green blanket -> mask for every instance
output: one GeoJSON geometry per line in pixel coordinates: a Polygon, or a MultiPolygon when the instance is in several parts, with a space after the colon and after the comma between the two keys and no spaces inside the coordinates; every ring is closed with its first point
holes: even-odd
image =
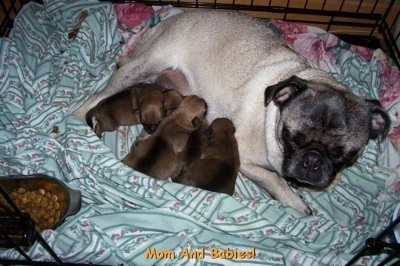
{"type": "MultiPolygon", "coordinates": [[[[392,171],[377,164],[379,153],[378,143],[371,141],[362,156],[352,167],[345,170],[339,184],[332,190],[320,192],[298,191],[313,210],[314,216],[304,216],[274,200],[262,189],[250,180],[239,174],[234,195],[230,196],[201,190],[166,181],[155,180],[125,166],[118,160],[128,151],[130,144],[140,132],[140,126],[125,128],[113,133],[108,133],[101,141],[86,124],[70,114],[91,95],[105,86],[122,52],[117,20],[112,4],[93,1],[48,0],[42,5],[30,3],[25,6],[17,18],[11,37],[0,39],[0,175],[44,173],[53,176],[82,191],[83,199],[82,209],[55,230],[46,230],[41,234],[63,261],[95,264],[154,265],[172,264],[181,265],[231,265],[235,263],[242,265],[343,265],[361,248],[367,238],[378,233],[389,223],[398,198],[396,192],[385,188],[386,180],[394,175],[392,171]]],[[[27,253],[36,260],[45,261],[53,259],[37,242],[27,253]]],[[[11,250],[0,250],[0,257],[21,259],[21,255],[11,250]]],[[[371,255],[363,258],[363,263],[373,265],[385,255],[371,255]]]]}

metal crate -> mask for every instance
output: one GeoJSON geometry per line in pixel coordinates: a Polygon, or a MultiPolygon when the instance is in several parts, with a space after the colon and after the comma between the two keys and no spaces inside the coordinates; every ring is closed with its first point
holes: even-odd
{"type": "MultiPolygon", "coordinates": [[[[130,2],[137,2],[144,3],[148,5],[170,5],[181,8],[184,10],[192,10],[197,8],[218,9],[225,9],[242,11],[255,17],[274,18],[311,25],[314,25],[322,28],[337,35],[342,39],[350,43],[364,46],[375,49],[380,47],[391,56],[395,61],[400,69],[400,2],[395,0],[386,1],[374,0],[282,0],[177,0],[139,0],[135,1],[123,0],[108,0],[113,3],[130,2]]],[[[0,2],[0,36],[7,36],[13,25],[13,20],[18,12],[24,4],[31,1],[42,2],[41,0],[4,0],[0,2]]]]}

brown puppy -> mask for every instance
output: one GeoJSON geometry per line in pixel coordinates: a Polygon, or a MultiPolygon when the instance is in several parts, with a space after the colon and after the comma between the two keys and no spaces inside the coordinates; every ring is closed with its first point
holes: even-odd
{"type": "Polygon", "coordinates": [[[182,101],[183,99],[182,95],[176,90],[173,89],[163,90],[164,96],[164,104],[167,108],[167,114],[165,115],[169,115],[173,110],[177,108],[182,101]]]}
{"type": "Polygon", "coordinates": [[[193,95],[184,98],[177,108],[161,122],[156,132],[146,139],[140,141],[132,146],[130,153],[121,161],[136,170],[146,174],[157,179],[164,180],[174,175],[180,171],[181,165],[178,156],[182,152],[191,133],[201,125],[206,115],[207,109],[205,101],[197,96],[193,95]]]}
{"type": "Polygon", "coordinates": [[[115,131],[121,126],[142,124],[145,131],[150,134],[154,133],[158,125],[165,116],[167,112],[164,103],[164,96],[162,92],[163,87],[153,84],[138,84],[102,100],[99,104],[90,110],[86,115],[86,120],[89,126],[93,128],[96,134],[100,137],[104,131],[115,131]]]}
{"type": "Polygon", "coordinates": [[[203,123],[194,131],[190,135],[184,149],[180,154],[179,158],[181,162],[182,166],[182,171],[189,171],[193,164],[200,159],[202,153],[205,149],[207,147],[210,136],[210,129],[209,125],[207,121],[203,121],[203,123]]]}
{"type": "Polygon", "coordinates": [[[236,178],[239,170],[240,163],[238,145],[234,135],[235,131],[232,121],[226,118],[217,118],[210,124],[210,134],[207,146],[202,152],[199,160],[195,162],[192,167],[183,166],[181,173],[173,180],[175,182],[208,190],[232,195],[235,189],[236,178]]]}
{"type": "Polygon", "coordinates": [[[207,146],[201,154],[200,159],[194,163],[190,169],[185,168],[184,166],[183,171],[172,181],[208,190],[232,195],[234,191],[237,176],[240,164],[239,154],[237,142],[234,135],[235,129],[233,123],[228,118],[217,118],[210,125],[211,133],[207,146]]]}
{"type": "MultiPolygon", "coordinates": [[[[168,116],[173,110],[177,108],[182,101],[183,99],[182,95],[176,90],[170,89],[163,91],[164,99],[163,103],[166,108],[166,112],[165,116],[168,116]]],[[[134,144],[136,146],[137,143],[149,137],[151,134],[144,130],[143,130],[140,135],[136,140],[134,144]]]]}

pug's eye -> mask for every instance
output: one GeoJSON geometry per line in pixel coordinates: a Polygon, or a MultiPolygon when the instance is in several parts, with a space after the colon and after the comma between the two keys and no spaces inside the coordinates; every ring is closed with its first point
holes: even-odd
{"type": "Polygon", "coordinates": [[[303,134],[299,133],[297,133],[291,134],[288,129],[284,128],[282,131],[282,137],[284,141],[289,143],[289,145],[297,147],[297,146],[301,146],[304,141],[305,141],[305,137],[303,134]]]}
{"type": "Polygon", "coordinates": [[[360,152],[359,150],[351,150],[351,151],[347,153],[346,158],[350,161],[352,161],[356,160],[360,152]]]}
{"type": "Polygon", "coordinates": [[[332,153],[334,159],[332,159],[332,162],[335,164],[340,166],[348,164],[346,165],[348,165],[355,161],[357,159],[359,152],[359,150],[352,150],[346,153],[345,152],[343,147],[341,147],[341,151],[342,150],[337,156],[338,157],[334,157],[334,153],[332,153]]]}
{"type": "Polygon", "coordinates": [[[304,135],[300,133],[296,133],[292,138],[292,141],[297,144],[300,145],[302,144],[300,143],[303,143],[305,139],[305,136],[304,135]]]}
{"type": "Polygon", "coordinates": [[[344,148],[341,146],[337,146],[333,148],[332,149],[331,151],[332,157],[336,158],[334,157],[338,157],[342,156],[343,152],[344,152],[344,148]]]}

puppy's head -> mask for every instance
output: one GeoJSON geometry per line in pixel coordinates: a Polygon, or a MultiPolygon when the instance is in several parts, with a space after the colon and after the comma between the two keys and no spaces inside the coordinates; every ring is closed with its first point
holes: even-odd
{"type": "Polygon", "coordinates": [[[216,135],[217,136],[228,135],[234,135],[234,134],[236,130],[231,120],[227,118],[216,118],[211,124],[209,128],[209,137],[211,138],[216,135]]]}
{"type": "Polygon", "coordinates": [[[131,95],[133,103],[133,108],[134,112],[138,112],[140,121],[143,126],[143,128],[149,135],[155,132],[159,125],[166,115],[166,109],[164,105],[164,98],[163,94],[158,87],[145,86],[137,90],[133,90],[131,95]]]}
{"type": "Polygon", "coordinates": [[[184,97],[182,101],[176,109],[171,113],[176,119],[180,126],[186,129],[191,131],[197,129],[202,123],[207,113],[207,106],[205,101],[201,98],[195,95],[191,95],[184,97]]]}
{"type": "Polygon", "coordinates": [[[166,90],[162,93],[164,94],[164,105],[166,109],[167,115],[169,115],[173,110],[177,108],[182,101],[183,99],[182,95],[176,90],[166,90]]]}
{"type": "Polygon", "coordinates": [[[328,186],[342,169],[352,163],[362,152],[369,139],[378,138],[384,138],[388,133],[390,126],[390,120],[387,114],[377,101],[361,100],[338,84],[307,81],[294,76],[288,79],[267,88],[265,92],[265,105],[274,104],[279,108],[279,121],[276,126],[277,138],[282,150],[283,158],[282,172],[284,177],[292,181],[318,188],[322,188],[328,186]]]}

